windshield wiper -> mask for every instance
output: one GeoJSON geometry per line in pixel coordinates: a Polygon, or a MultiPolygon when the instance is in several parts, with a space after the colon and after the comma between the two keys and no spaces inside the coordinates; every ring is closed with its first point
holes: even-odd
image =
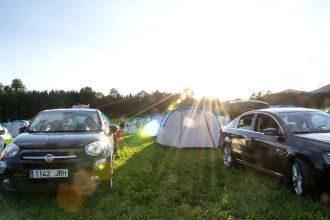
{"type": "Polygon", "coordinates": [[[43,133],[41,131],[27,130],[26,131],[26,132],[31,133],[43,133]]]}
{"type": "Polygon", "coordinates": [[[321,131],[316,131],[312,133],[330,133],[330,130],[325,130],[321,131]]]}
{"type": "Polygon", "coordinates": [[[302,131],[300,132],[291,132],[294,134],[305,134],[314,133],[316,132],[308,131],[302,131]]]}

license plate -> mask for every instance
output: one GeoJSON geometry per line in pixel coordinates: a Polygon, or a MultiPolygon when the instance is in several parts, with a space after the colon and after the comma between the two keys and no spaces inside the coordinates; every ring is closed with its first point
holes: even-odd
{"type": "Polygon", "coordinates": [[[30,170],[30,178],[59,178],[68,177],[68,169],[51,169],[47,170],[30,170]]]}

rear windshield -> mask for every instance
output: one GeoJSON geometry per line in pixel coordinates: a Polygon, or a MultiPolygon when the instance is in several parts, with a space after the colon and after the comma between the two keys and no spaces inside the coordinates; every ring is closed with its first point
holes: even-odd
{"type": "Polygon", "coordinates": [[[84,132],[99,131],[101,126],[99,117],[96,111],[52,111],[46,112],[48,111],[39,113],[29,126],[27,130],[29,132],[45,133],[58,132],[84,132]]]}

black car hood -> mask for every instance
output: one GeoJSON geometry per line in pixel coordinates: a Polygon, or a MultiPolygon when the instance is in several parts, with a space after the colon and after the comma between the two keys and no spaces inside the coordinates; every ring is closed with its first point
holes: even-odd
{"type": "Polygon", "coordinates": [[[39,134],[33,133],[23,133],[14,139],[13,142],[14,143],[21,148],[46,148],[53,147],[51,148],[64,147],[70,147],[77,148],[85,146],[90,143],[95,141],[99,141],[104,138],[104,134],[102,133],[46,133],[39,134]]]}
{"type": "Polygon", "coordinates": [[[298,137],[300,137],[313,140],[318,141],[324,142],[326,143],[330,143],[330,133],[310,133],[306,134],[294,134],[298,137]]]}

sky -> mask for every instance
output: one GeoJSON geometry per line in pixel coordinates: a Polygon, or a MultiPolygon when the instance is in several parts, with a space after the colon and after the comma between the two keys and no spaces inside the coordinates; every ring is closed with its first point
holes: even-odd
{"type": "Polygon", "coordinates": [[[202,96],[215,97],[225,100],[238,98],[247,99],[254,92],[265,91],[278,92],[287,89],[310,91],[330,83],[330,1],[310,0],[245,1],[197,0],[120,0],[114,1],[86,0],[0,0],[0,83],[7,85],[15,78],[20,78],[29,90],[49,90],[53,89],[78,90],[88,85],[96,91],[108,94],[111,88],[115,88],[122,94],[136,93],[142,90],[149,92],[157,90],[168,92],[181,92],[186,88],[192,88],[197,98],[202,96]]]}

